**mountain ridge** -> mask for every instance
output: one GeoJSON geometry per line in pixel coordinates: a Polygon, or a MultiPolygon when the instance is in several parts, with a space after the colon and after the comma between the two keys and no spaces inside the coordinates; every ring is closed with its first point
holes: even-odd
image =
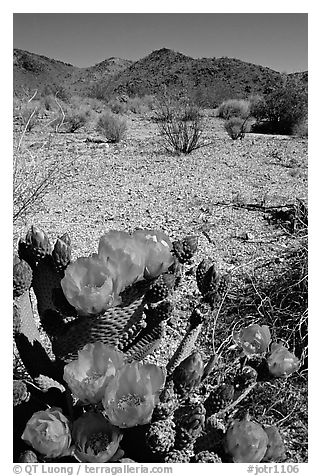
{"type": "Polygon", "coordinates": [[[92,88],[100,84],[106,88],[111,96],[124,95],[132,96],[158,93],[160,87],[167,87],[171,89],[179,89],[186,88],[201,102],[217,102],[230,97],[240,98],[255,94],[264,94],[270,89],[276,86],[285,75],[293,78],[307,88],[308,72],[302,72],[285,74],[264,66],[246,62],[235,58],[222,57],[202,58],[193,58],[167,48],[161,48],[136,61],[128,60],[116,57],[110,57],[92,66],[86,67],[77,67],[67,63],[23,50],[14,48],[14,92],[18,94],[29,89],[38,89],[42,91],[46,89],[64,88],[70,94],[91,94],[92,88]]]}

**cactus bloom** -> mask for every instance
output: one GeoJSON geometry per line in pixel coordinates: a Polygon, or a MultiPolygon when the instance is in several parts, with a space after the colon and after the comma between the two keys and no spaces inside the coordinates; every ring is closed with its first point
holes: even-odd
{"type": "Polygon", "coordinates": [[[264,325],[260,326],[258,324],[254,324],[247,327],[243,328],[238,332],[233,332],[233,339],[235,343],[241,346],[246,356],[250,357],[251,356],[257,354],[261,354],[267,351],[269,345],[271,340],[271,336],[270,331],[268,326],[264,325]]]}
{"type": "Polygon", "coordinates": [[[170,266],[174,263],[174,258],[171,252],[172,248],[172,244],[167,235],[160,231],[154,230],[135,230],[132,236],[135,240],[141,242],[145,251],[144,278],[154,278],[167,271],[170,266]]]}
{"type": "Polygon", "coordinates": [[[115,268],[100,259],[96,253],[88,257],[81,257],[67,266],[64,277],[61,281],[61,286],[65,296],[69,303],[82,315],[98,314],[107,310],[107,309],[120,303],[121,301],[119,294],[123,288],[123,284],[116,272],[115,268]]]}
{"type": "Polygon", "coordinates": [[[106,388],[104,397],[102,401],[107,416],[112,424],[121,428],[126,428],[149,423],[151,419],[153,411],[159,400],[159,395],[165,382],[166,373],[163,369],[153,364],[143,364],[139,362],[134,362],[123,366],[109,383],[106,388]]]}
{"type": "Polygon", "coordinates": [[[118,428],[112,425],[109,421],[104,418],[102,414],[91,412],[86,412],[73,423],[72,435],[75,445],[75,449],[73,454],[77,460],[81,462],[98,463],[105,463],[115,458],[116,454],[120,452],[119,448],[119,444],[123,436],[118,428]]]}
{"type": "Polygon", "coordinates": [[[121,278],[125,287],[132,284],[137,281],[143,279],[143,275],[145,258],[144,250],[140,242],[138,242],[127,232],[111,230],[100,238],[98,249],[98,256],[105,261],[112,264],[121,278]]]}
{"type": "Polygon", "coordinates": [[[279,343],[273,343],[271,347],[271,352],[267,360],[270,374],[276,377],[285,377],[290,375],[299,368],[299,359],[285,347],[279,343]]]}
{"type": "Polygon", "coordinates": [[[78,359],[71,362],[65,365],[63,378],[67,383],[74,396],[84,403],[89,403],[94,404],[100,402],[104,395],[105,389],[110,380],[114,377],[118,369],[122,367],[124,363],[124,357],[122,353],[113,349],[113,348],[100,342],[92,344],[87,344],[82,350],[78,352],[78,359]]]}
{"type": "Polygon", "coordinates": [[[23,440],[41,454],[48,458],[57,458],[70,454],[70,445],[71,441],[70,424],[66,417],[61,413],[61,409],[53,407],[43,411],[39,411],[33,414],[27,423],[24,431],[22,435],[23,440]]]}

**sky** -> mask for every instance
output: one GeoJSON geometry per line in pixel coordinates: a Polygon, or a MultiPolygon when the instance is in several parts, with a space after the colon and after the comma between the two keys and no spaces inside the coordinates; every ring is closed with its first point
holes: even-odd
{"type": "Polygon", "coordinates": [[[124,13],[13,13],[13,47],[43,55],[81,67],[91,66],[113,56],[133,60],[137,60],[160,48],[168,48],[194,58],[226,56],[261,65],[283,72],[293,72],[308,70],[308,14],[303,13],[124,13]]]}

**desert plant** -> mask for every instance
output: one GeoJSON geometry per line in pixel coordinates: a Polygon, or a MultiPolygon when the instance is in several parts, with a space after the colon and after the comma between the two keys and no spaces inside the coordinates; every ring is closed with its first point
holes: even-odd
{"type": "Polygon", "coordinates": [[[143,99],[137,96],[133,97],[128,99],[128,109],[132,112],[136,114],[142,114],[147,112],[147,108],[143,101],[143,99]]]}
{"type": "Polygon", "coordinates": [[[40,106],[40,102],[38,101],[31,101],[22,105],[19,112],[19,117],[22,124],[25,129],[26,132],[30,132],[37,124],[39,121],[40,106]]]}
{"type": "Polygon", "coordinates": [[[262,127],[263,130],[271,133],[288,134],[294,133],[296,126],[306,119],[308,107],[308,96],[306,91],[292,78],[285,78],[279,86],[274,88],[264,97],[264,101],[261,101],[252,108],[251,113],[259,122],[257,127],[259,132],[262,127]]]}
{"type": "Polygon", "coordinates": [[[293,135],[297,136],[301,138],[307,138],[308,136],[308,125],[307,120],[302,120],[304,121],[297,123],[299,124],[295,124],[292,130],[293,134],[293,135]]]}
{"type": "Polygon", "coordinates": [[[69,108],[66,112],[65,118],[64,121],[64,128],[66,132],[68,132],[72,133],[79,129],[85,125],[90,115],[90,111],[88,108],[82,107],[78,109],[76,108],[69,108]]]}
{"type": "Polygon", "coordinates": [[[230,99],[225,101],[218,107],[217,112],[217,116],[227,120],[233,117],[245,118],[249,115],[250,109],[250,105],[249,101],[236,99],[230,99]]]}
{"type": "Polygon", "coordinates": [[[125,135],[127,129],[127,125],[126,120],[118,117],[111,112],[107,110],[107,111],[101,114],[98,119],[97,124],[97,130],[105,136],[109,142],[116,143],[123,139],[125,135]]]}
{"type": "Polygon", "coordinates": [[[165,149],[169,152],[176,154],[188,154],[204,145],[201,140],[203,132],[203,120],[198,107],[186,98],[165,97],[158,99],[154,119],[158,126],[159,131],[162,138],[165,149]]]}
{"type": "Polygon", "coordinates": [[[62,186],[66,171],[71,163],[75,162],[75,156],[68,163],[62,161],[60,156],[51,156],[50,152],[51,138],[52,137],[49,133],[47,140],[44,140],[43,145],[39,150],[39,155],[35,156],[31,156],[30,151],[28,155],[23,147],[23,138],[24,134],[22,134],[13,155],[13,221],[14,223],[23,218],[35,208],[43,199],[49,191],[58,186],[62,186]]]}
{"type": "Polygon", "coordinates": [[[231,117],[231,118],[225,121],[224,125],[225,129],[228,134],[233,140],[242,139],[244,138],[245,134],[251,130],[251,124],[248,117],[244,119],[240,117],[231,117]]]}
{"type": "Polygon", "coordinates": [[[108,101],[107,105],[113,113],[118,114],[125,114],[128,110],[128,106],[126,102],[121,101],[118,99],[113,99],[109,101],[108,101]]]}

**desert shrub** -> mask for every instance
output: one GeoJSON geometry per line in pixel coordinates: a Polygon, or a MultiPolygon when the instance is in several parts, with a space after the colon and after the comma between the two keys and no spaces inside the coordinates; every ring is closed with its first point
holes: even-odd
{"type": "Polygon", "coordinates": [[[157,124],[165,149],[169,152],[176,154],[188,154],[204,145],[201,140],[203,132],[203,120],[198,107],[187,98],[175,98],[165,96],[158,101],[154,119],[157,124]]]}
{"type": "Polygon", "coordinates": [[[101,80],[93,83],[88,87],[88,89],[87,93],[89,97],[102,101],[107,102],[112,98],[112,89],[110,86],[110,82],[105,80],[101,80]]]}
{"type": "Polygon", "coordinates": [[[27,132],[29,132],[36,126],[39,121],[39,117],[41,109],[41,105],[39,101],[31,101],[21,105],[20,109],[19,114],[20,121],[27,132]]]}
{"type": "Polygon", "coordinates": [[[129,99],[127,103],[128,109],[132,112],[136,114],[142,114],[146,113],[148,109],[146,105],[144,103],[143,99],[137,96],[130,98],[129,99]]]}
{"type": "Polygon", "coordinates": [[[155,108],[155,97],[153,95],[149,95],[147,94],[142,97],[143,104],[145,105],[147,109],[152,110],[155,108]]]}
{"type": "Polygon", "coordinates": [[[69,180],[68,172],[75,164],[77,158],[73,155],[62,153],[62,154],[52,153],[51,147],[53,143],[52,134],[42,135],[43,139],[42,146],[31,153],[23,146],[24,130],[14,145],[13,156],[13,179],[12,183],[13,187],[13,223],[25,221],[40,205],[43,205],[43,200],[49,192],[53,191],[62,190],[65,185],[65,180],[69,180]],[[67,159],[67,155],[71,158],[67,159]]]}
{"type": "Polygon", "coordinates": [[[116,143],[123,139],[125,135],[127,129],[127,125],[126,120],[119,117],[114,114],[110,111],[106,111],[99,116],[97,123],[97,130],[105,136],[109,142],[116,143]]]}
{"type": "Polygon", "coordinates": [[[63,103],[59,103],[60,109],[57,113],[56,117],[50,122],[50,126],[57,132],[63,132],[74,133],[86,124],[90,116],[90,110],[88,107],[84,106],[75,107],[67,106],[63,103]]]}
{"type": "Polygon", "coordinates": [[[51,111],[57,107],[54,98],[54,96],[50,94],[51,95],[46,95],[41,98],[41,103],[45,111],[51,111]]]}
{"type": "Polygon", "coordinates": [[[81,107],[80,109],[72,108],[68,109],[64,121],[64,127],[66,131],[72,133],[84,126],[89,118],[90,114],[90,110],[89,109],[85,107],[81,107]]]}
{"type": "Polygon", "coordinates": [[[256,130],[260,132],[267,132],[283,134],[290,134],[294,133],[295,127],[301,123],[307,117],[308,103],[308,98],[307,91],[304,90],[301,85],[291,78],[286,78],[279,86],[272,89],[256,107],[252,109],[251,114],[259,121],[256,130]]]}
{"type": "Polygon", "coordinates": [[[244,138],[245,134],[245,133],[250,132],[251,128],[251,122],[246,118],[244,119],[240,117],[231,117],[231,118],[226,121],[225,121],[224,125],[225,129],[228,134],[233,140],[242,139],[244,138]]]}
{"type": "Polygon", "coordinates": [[[308,136],[308,125],[307,120],[303,120],[303,121],[299,123],[294,126],[292,131],[293,135],[303,138],[307,138],[308,136]]]}
{"type": "Polygon", "coordinates": [[[230,99],[225,101],[218,107],[217,112],[217,116],[227,120],[233,117],[237,117],[244,118],[248,117],[250,110],[250,105],[249,101],[236,99],[230,99]]]}
{"type": "Polygon", "coordinates": [[[116,114],[125,114],[128,110],[128,108],[127,103],[118,99],[109,100],[107,104],[111,111],[116,114]]]}

